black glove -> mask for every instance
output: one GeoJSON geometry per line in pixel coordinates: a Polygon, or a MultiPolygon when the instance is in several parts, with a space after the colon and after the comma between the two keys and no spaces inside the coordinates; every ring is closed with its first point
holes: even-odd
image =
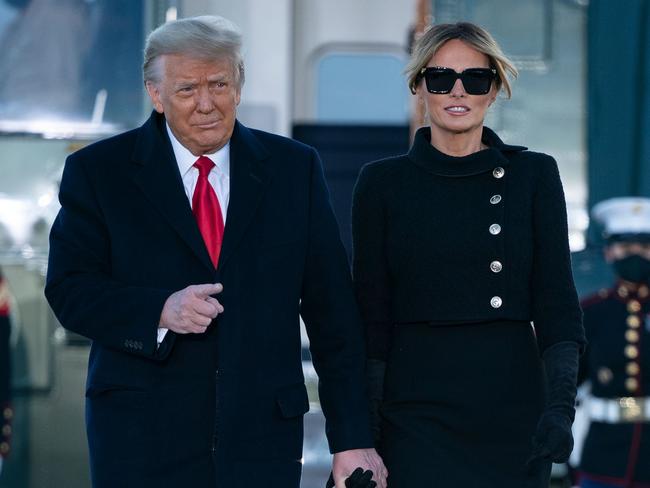
{"type": "MultiPolygon", "coordinates": [[[[377,486],[375,481],[372,481],[373,472],[369,470],[364,471],[361,467],[355,469],[351,475],[345,480],[345,484],[346,488],[374,488],[377,486]]],[[[331,472],[325,488],[333,488],[335,485],[332,474],[331,472]]]]}
{"type": "Polygon", "coordinates": [[[552,345],[544,352],[542,358],[545,366],[548,389],[548,403],[539,420],[533,439],[533,446],[531,455],[527,462],[528,466],[541,459],[549,460],[555,463],[562,463],[567,461],[573,448],[573,438],[571,428],[575,415],[575,399],[577,391],[577,379],[579,359],[579,347],[576,342],[566,341],[552,345]]]}
{"type": "Polygon", "coordinates": [[[375,445],[379,445],[380,435],[381,418],[379,411],[381,405],[383,401],[383,390],[386,365],[385,361],[374,359],[368,359],[366,362],[366,390],[369,403],[371,427],[375,443],[375,445]]]}

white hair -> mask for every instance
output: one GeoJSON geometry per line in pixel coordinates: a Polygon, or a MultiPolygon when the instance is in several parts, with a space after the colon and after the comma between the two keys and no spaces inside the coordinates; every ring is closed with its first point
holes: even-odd
{"type": "Polygon", "coordinates": [[[170,21],[160,26],[150,33],[147,39],[144,51],[143,74],[144,82],[160,82],[162,77],[160,60],[162,55],[177,54],[204,60],[218,60],[226,58],[231,61],[236,81],[241,88],[245,80],[243,59],[241,53],[242,37],[241,32],[237,25],[223,17],[206,15],[170,21]]]}

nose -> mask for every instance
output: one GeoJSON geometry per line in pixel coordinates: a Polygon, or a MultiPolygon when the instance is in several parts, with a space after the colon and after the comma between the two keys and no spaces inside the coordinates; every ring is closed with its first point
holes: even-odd
{"type": "Polygon", "coordinates": [[[208,88],[206,87],[202,87],[197,91],[196,98],[196,103],[197,111],[205,114],[210,113],[214,110],[215,106],[212,97],[208,88]]]}
{"type": "Polygon", "coordinates": [[[466,95],[466,93],[464,87],[460,78],[456,79],[451,91],[450,94],[455,97],[461,97],[466,95]]]}

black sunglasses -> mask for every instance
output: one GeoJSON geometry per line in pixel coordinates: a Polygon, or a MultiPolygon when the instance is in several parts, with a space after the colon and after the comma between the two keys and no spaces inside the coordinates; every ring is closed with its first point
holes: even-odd
{"type": "Polygon", "coordinates": [[[429,93],[438,94],[446,94],[451,91],[457,79],[461,79],[464,88],[467,93],[471,95],[485,95],[490,91],[491,85],[493,80],[497,79],[497,71],[493,68],[471,68],[465,69],[462,73],[458,73],[451,68],[437,67],[425,67],[420,70],[419,78],[424,77],[427,89],[429,93]]]}

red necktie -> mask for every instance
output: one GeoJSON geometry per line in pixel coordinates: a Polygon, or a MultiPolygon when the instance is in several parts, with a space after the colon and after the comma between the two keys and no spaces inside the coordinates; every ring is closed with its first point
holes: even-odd
{"type": "Polygon", "coordinates": [[[218,263],[224,232],[224,223],[220,205],[217,196],[208,179],[211,169],[215,166],[214,162],[207,157],[202,156],[192,165],[199,170],[199,176],[197,181],[192,199],[192,210],[209,254],[216,269],[218,263]]]}

